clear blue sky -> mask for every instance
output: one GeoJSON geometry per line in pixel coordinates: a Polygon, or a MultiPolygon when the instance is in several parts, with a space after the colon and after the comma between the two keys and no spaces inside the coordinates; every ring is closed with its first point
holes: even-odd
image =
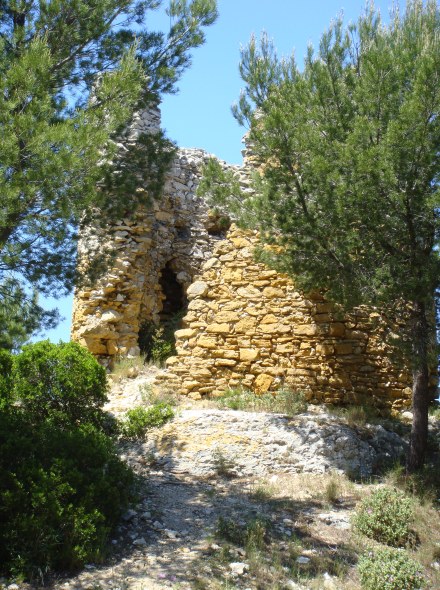
{"type": "MultiPolygon", "coordinates": [[[[169,135],[180,147],[199,147],[232,163],[241,162],[242,137],[245,130],[239,127],[231,115],[230,106],[238,97],[242,85],[238,70],[241,46],[246,45],[252,33],[258,36],[265,30],[273,40],[279,55],[289,55],[294,51],[298,64],[302,63],[308,43],[317,46],[322,32],[329,26],[330,22],[342,12],[346,23],[357,19],[366,5],[362,0],[218,0],[220,16],[216,24],[208,29],[206,43],[193,52],[193,64],[180,81],[178,93],[164,98],[161,108],[163,126],[169,135]]],[[[72,297],[57,301],[49,300],[44,304],[49,308],[58,306],[65,319],[58,327],[44,335],[54,341],[69,339],[72,297]]],[[[166,30],[169,25],[169,18],[162,11],[151,14],[149,28],[166,30]]],[[[375,4],[386,21],[393,4],[393,0],[376,0],[375,4]]],[[[404,0],[398,0],[397,5],[402,9],[405,4],[404,0]]],[[[166,6],[168,2],[164,0],[162,5],[166,6]]]]}

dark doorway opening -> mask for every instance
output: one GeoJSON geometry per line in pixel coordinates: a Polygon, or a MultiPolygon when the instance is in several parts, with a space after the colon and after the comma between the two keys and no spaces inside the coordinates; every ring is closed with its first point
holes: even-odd
{"type": "Polygon", "coordinates": [[[173,316],[186,310],[187,306],[185,291],[182,284],[178,282],[177,275],[172,268],[170,262],[168,262],[161,272],[161,276],[159,281],[164,297],[162,302],[161,321],[167,321],[173,316]]]}
{"type": "Polygon", "coordinates": [[[147,361],[152,361],[161,364],[170,356],[172,356],[176,353],[174,332],[181,327],[182,319],[186,312],[188,303],[183,285],[177,279],[177,274],[172,267],[172,262],[168,262],[162,270],[159,282],[163,294],[162,305],[162,309],[159,315],[160,319],[159,324],[155,324],[152,320],[143,322],[139,330],[138,342],[141,353],[145,355],[147,361]]]}

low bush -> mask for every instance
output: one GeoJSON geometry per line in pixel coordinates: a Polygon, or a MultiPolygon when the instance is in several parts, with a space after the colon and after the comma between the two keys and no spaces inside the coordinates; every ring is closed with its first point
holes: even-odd
{"type": "Polygon", "coordinates": [[[362,501],[356,512],[354,519],[354,525],[357,530],[368,537],[382,543],[396,547],[403,547],[410,539],[410,527],[413,516],[413,502],[401,492],[387,488],[383,488],[375,491],[367,498],[362,501]]]}
{"type": "Polygon", "coordinates": [[[34,423],[24,411],[10,407],[0,412],[0,522],[0,574],[5,575],[21,575],[30,580],[51,570],[76,569],[88,561],[99,561],[103,557],[108,534],[117,522],[122,511],[128,504],[133,477],[131,471],[117,456],[112,440],[90,424],[61,429],[51,420],[34,423]]]}
{"type": "Polygon", "coordinates": [[[174,411],[170,404],[161,402],[147,408],[138,407],[128,411],[124,420],[121,425],[121,431],[123,435],[129,438],[141,438],[144,436],[148,429],[162,425],[174,417],[174,411]]]}
{"type": "Polygon", "coordinates": [[[50,418],[56,421],[58,425],[72,426],[87,422],[98,425],[103,416],[101,409],[106,400],[107,382],[105,370],[85,348],[74,342],[55,344],[45,341],[24,346],[22,352],[14,358],[12,370],[13,396],[23,409],[38,422],[50,418]]]}
{"type": "Polygon", "coordinates": [[[426,587],[426,581],[423,576],[421,566],[413,560],[402,550],[390,548],[382,548],[368,553],[360,558],[358,563],[361,585],[364,590],[418,590],[426,587]]]}

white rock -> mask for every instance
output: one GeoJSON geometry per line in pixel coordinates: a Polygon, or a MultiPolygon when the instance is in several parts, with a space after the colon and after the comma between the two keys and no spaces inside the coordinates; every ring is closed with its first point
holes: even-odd
{"type": "Polygon", "coordinates": [[[308,564],[310,562],[310,558],[303,556],[299,556],[296,560],[297,563],[303,565],[308,564]]]}
{"type": "Polygon", "coordinates": [[[248,564],[247,564],[243,562],[233,562],[229,564],[229,568],[230,568],[233,575],[237,575],[240,576],[244,574],[249,568],[248,564]]]}
{"type": "Polygon", "coordinates": [[[202,281],[197,281],[192,284],[192,286],[191,284],[187,290],[187,295],[188,299],[192,299],[198,296],[203,296],[208,292],[209,288],[208,284],[202,281]]]}
{"type": "Polygon", "coordinates": [[[102,322],[110,323],[114,323],[120,320],[122,316],[117,311],[113,310],[107,310],[102,314],[101,319],[102,322]]]}
{"type": "Polygon", "coordinates": [[[145,538],[143,537],[139,537],[141,538],[138,538],[133,541],[133,545],[140,546],[145,546],[147,544],[145,538]]]}

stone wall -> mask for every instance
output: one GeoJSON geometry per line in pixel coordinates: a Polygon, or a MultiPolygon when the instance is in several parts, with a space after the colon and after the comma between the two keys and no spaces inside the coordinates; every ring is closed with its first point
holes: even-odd
{"type": "Polygon", "coordinates": [[[193,398],[209,394],[218,395],[228,388],[239,386],[250,388],[259,393],[285,386],[305,392],[310,400],[331,403],[372,403],[379,406],[391,406],[395,409],[410,405],[411,391],[411,375],[392,363],[392,348],[389,343],[391,328],[377,310],[360,308],[350,315],[344,316],[317,294],[307,299],[297,292],[290,278],[254,261],[252,250],[258,238],[252,233],[245,233],[233,227],[225,239],[215,246],[211,258],[202,266],[202,272],[188,290],[189,305],[183,328],[176,333],[178,356],[168,359],[169,374],[163,377],[168,385],[193,398]]]}

